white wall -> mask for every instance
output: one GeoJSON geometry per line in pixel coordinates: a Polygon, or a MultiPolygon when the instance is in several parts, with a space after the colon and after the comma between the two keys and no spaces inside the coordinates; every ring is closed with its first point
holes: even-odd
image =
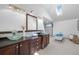
{"type": "MultiPolygon", "coordinates": [[[[22,27],[20,27],[24,25],[25,27],[26,23],[26,18],[25,20],[26,16],[24,14],[18,13],[11,10],[5,9],[3,10],[1,10],[0,13],[0,32],[3,31],[9,31],[18,30],[22,30],[22,27]]],[[[38,30],[44,30],[44,28],[43,19],[39,19],[38,17],[38,30]]],[[[30,27],[33,31],[34,27],[31,27],[32,25],[30,27]]],[[[33,21],[30,22],[33,23],[33,21]]]]}
{"type": "Polygon", "coordinates": [[[20,26],[24,25],[25,27],[25,15],[11,10],[7,9],[2,9],[4,10],[0,10],[0,32],[3,31],[9,31],[18,30],[22,30],[22,27],[20,26]]]}
{"type": "Polygon", "coordinates": [[[66,20],[57,22],[54,22],[53,33],[55,34],[57,32],[61,32],[65,35],[74,34],[78,34],[78,32],[77,23],[78,19],[74,19],[70,20],[66,20]]]}

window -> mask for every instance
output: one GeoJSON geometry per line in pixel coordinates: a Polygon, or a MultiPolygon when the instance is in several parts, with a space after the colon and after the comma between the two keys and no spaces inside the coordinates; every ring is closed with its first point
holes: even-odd
{"type": "Polygon", "coordinates": [[[56,7],[56,12],[57,16],[62,15],[62,5],[61,4],[57,4],[56,7]]]}

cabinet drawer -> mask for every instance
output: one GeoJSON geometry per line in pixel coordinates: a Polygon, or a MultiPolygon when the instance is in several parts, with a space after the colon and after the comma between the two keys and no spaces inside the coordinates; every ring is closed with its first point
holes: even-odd
{"type": "Polygon", "coordinates": [[[39,44],[37,47],[36,45],[36,51],[40,50],[40,46],[41,47],[39,44]]]}

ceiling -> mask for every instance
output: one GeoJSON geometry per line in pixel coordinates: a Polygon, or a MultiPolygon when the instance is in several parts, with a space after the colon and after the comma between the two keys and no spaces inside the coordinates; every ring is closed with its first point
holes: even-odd
{"type": "Polygon", "coordinates": [[[79,4],[62,4],[63,8],[63,14],[59,16],[56,15],[56,5],[54,4],[16,4],[15,6],[19,7],[25,10],[27,11],[25,12],[30,12],[31,10],[34,15],[46,18],[52,21],[61,21],[65,20],[78,19],[79,17],[79,4]]]}
{"type": "Polygon", "coordinates": [[[33,10],[33,12],[36,15],[47,17],[48,19],[51,19],[52,21],[71,20],[71,19],[76,19],[79,18],[79,4],[63,4],[62,6],[63,6],[63,14],[59,16],[56,15],[56,5],[55,4],[23,4],[22,6],[20,3],[19,5],[16,5],[28,11],[30,11],[33,10]],[[44,14],[43,13],[44,13],[44,14]],[[43,14],[43,15],[42,15],[43,14]],[[46,14],[47,14],[47,15],[46,14]],[[46,16],[45,16],[46,15],[46,16]]]}

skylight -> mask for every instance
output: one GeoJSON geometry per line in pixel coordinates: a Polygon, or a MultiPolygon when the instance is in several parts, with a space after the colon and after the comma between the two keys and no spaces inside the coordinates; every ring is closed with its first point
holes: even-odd
{"type": "Polygon", "coordinates": [[[57,4],[56,7],[56,12],[57,16],[62,15],[62,4],[57,4]]]}

